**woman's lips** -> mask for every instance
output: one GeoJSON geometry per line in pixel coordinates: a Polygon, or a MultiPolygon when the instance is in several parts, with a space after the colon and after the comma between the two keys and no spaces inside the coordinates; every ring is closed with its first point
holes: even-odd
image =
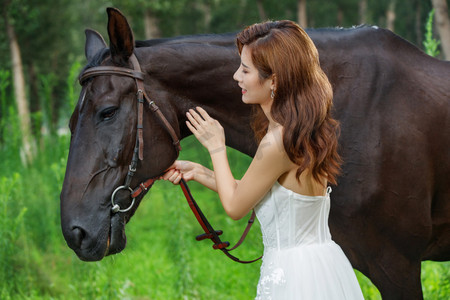
{"type": "Polygon", "coordinates": [[[242,94],[246,94],[244,93],[248,92],[244,89],[242,89],[242,94]]]}

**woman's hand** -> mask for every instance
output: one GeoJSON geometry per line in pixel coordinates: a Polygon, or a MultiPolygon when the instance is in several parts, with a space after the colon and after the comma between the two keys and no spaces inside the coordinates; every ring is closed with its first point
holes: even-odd
{"type": "Polygon", "coordinates": [[[160,179],[167,180],[173,183],[174,184],[179,184],[182,178],[186,181],[189,181],[194,179],[195,171],[196,164],[190,161],[188,161],[176,160],[166,171],[166,173],[160,177],[160,179]]]}
{"type": "Polygon", "coordinates": [[[226,149],[225,144],[225,136],[223,128],[218,121],[210,117],[206,111],[202,107],[197,107],[196,110],[191,109],[186,113],[188,120],[186,122],[187,126],[190,130],[204,147],[209,151],[211,155],[217,152],[220,152],[226,149]]]}
{"type": "Polygon", "coordinates": [[[166,180],[171,182],[176,185],[180,183],[181,179],[184,179],[186,182],[192,180],[196,181],[210,189],[217,192],[217,190],[214,172],[211,170],[197,163],[189,161],[178,160],[173,163],[159,179],[166,180]]]}

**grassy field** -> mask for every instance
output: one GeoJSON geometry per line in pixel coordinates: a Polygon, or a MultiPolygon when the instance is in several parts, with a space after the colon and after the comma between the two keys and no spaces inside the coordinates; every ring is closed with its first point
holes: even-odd
{"type": "MultiPolygon", "coordinates": [[[[122,253],[91,264],[80,261],[67,246],[62,236],[59,215],[59,195],[64,175],[69,137],[64,136],[41,141],[39,156],[32,165],[26,168],[21,166],[17,147],[1,147],[0,172],[0,299],[253,299],[259,274],[260,262],[248,265],[235,264],[221,253],[212,249],[209,241],[196,242],[194,237],[202,232],[184,198],[180,188],[166,182],[157,182],[141,204],[140,208],[127,227],[128,246],[122,253]]],[[[224,230],[224,238],[232,243],[236,242],[245,226],[246,220],[236,222],[226,217],[215,194],[195,183],[190,183],[193,194],[216,229],[224,230]]],[[[447,299],[450,295],[450,264],[425,262],[423,266],[423,287],[426,299],[447,299]]],[[[244,259],[257,258],[262,252],[261,237],[257,223],[249,235],[245,244],[235,254],[244,259]]],[[[182,158],[208,163],[207,153],[191,138],[183,141],[182,158]]],[[[241,176],[250,159],[230,149],[230,160],[236,177],[241,176]]],[[[380,299],[379,293],[366,277],[357,272],[366,299],[380,299]]]]}
{"type": "MultiPolygon", "coordinates": [[[[59,210],[59,196],[64,176],[69,144],[69,135],[47,137],[37,133],[37,158],[30,166],[23,166],[20,155],[21,135],[13,99],[8,99],[7,90],[11,75],[8,71],[0,69],[0,300],[17,299],[129,299],[137,300],[158,299],[253,299],[259,274],[260,262],[244,265],[233,262],[220,252],[213,250],[209,241],[196,242],[194,237],[202,232],[184,198],[180,188],[166,182],[157,182],[141,204],[139,209],[127,227],[128,246],[122,253],[106,258],[99,262],[81,262],[67,246],[61,232],[59,210]]],[[[195,183],[191,183],[190,187],[197,201],[216,229],[224,230],[223,239],[235,244],[245,226],[246,218],[236,222],[228,218],[221,207],[217,195],[195,183]]],[[[442,300],[450,298],[450,262],[422,262],[422,286],[425,299],[442,300]]],[[[246,241],[234,254],[243,259],[250,259],[260,256],[263,250],[259,227],[256,222],[246,241]]],[[[183,149],[181,158],[209,164],[207,153],[193,138],[182,141],[183,149]]],[[[78,98],[76,79],[81,64],[74,63],[67,81],[67,105],[61,114],[67,117],[78,98]]],[[[249,158],[230,149],[230,161],[236,177],[240,177],[250,162],[249,158]]],[[[364,275],[355,271],[366,299],[381,299],[378,291],[364,275]]],[[[426,25],[427,33],[424,40],[427,53],[435,56],[438,42],[432,38],[432,12],[426,25]]],[[[49,112],[44,111],[33,114],[34,123],[43,125],[43,120],[50,120],[49,112]]]]}

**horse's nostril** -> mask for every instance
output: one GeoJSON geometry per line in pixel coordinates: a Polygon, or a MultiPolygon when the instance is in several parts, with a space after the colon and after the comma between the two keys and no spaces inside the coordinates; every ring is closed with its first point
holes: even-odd
{"type": "Polygon", "coordinates": [[[86,234],[84,230],[82,228],[78,227],[74,227],[72,231],[73,235],[73,243],[75,247],[80,248],[83,240],[85,238],[86,234]]]}

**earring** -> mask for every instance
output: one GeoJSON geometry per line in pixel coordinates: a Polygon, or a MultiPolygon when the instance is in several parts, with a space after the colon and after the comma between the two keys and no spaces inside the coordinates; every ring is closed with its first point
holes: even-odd
{"type": "Polygon", "coordinates": [[[274,90],[271,90],[271,95],[269,96],[273,99],[275,95],[274,94],[274,90]]]}

